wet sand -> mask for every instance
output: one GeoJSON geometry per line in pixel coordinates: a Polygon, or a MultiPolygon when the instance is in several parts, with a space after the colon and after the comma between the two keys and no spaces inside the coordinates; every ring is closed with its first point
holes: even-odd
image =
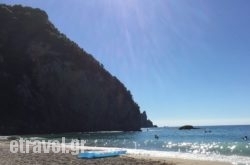
{"type": "Polygon", "coordinates": [[[148,159],[153,161],[155,160],[160,161],[164,161],[171,164],[176,165],[233,165],[230,163],[223,162],[211,161],[195,160],[190,159],[172,158],[168,158],[152,157],[148,157],[133,155],[129,155],[127,156],[132,157],[136,159],[145,159],[149,160],[148,159]]]}
{"type": "Polygon", "coordinates": [[[132,165],[230,165],[227,163],[207,161],[190,160],[182,159],[165,158],[149,157],[131,154],[127,154],[123,156],[109,158],[91,159],[78,159],[77,156],[72,155],[69,153],[32,153],[34,152],[26,153],[11,153],[10,151],[9,142],[0,142],[0,165],[13,165],[18,164],[23,165],[21,164],[30,165],[59,165],[63,164],[68,165],[68,164],[85,165],[121,165],[125,164],[132,165]]]}

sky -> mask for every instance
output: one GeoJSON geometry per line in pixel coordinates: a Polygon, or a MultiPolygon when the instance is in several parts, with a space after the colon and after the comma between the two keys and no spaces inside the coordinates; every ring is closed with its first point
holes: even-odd
{"type": "Polygon", "coordinates": [[[250,0],[59,0],[0,0],[0,3],[13,4],[20,4],[45,10],[49,16],[49,20],[63,33],[103,64],[105,69],[118,78],[131,92],[135,101],[139,104],[141,111],[146,111],[149,119],[159,126],[177,126],[186,124],[205,125],[250,124],[250,4],[250,0]]]}

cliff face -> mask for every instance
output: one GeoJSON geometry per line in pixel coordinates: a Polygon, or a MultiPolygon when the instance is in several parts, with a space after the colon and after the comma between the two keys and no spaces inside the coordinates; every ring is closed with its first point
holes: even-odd
{"type": "Polygon", "coordinates": [[[122,130],[127,131],[140,129],[142,121],[142,115],[139,110],[139,106],[134,102],[130,93],[119,80],[104,69],[102,65],[91,56],[60,32],[49,22],[47,14],[39,9],[33,9],[28,7],[0,5],[0,110],[0,134],[52,133],[64,132],[85,131],[112,130],[122,130]]]}
{"type": "Polygon", "coordinates": [[[147,115],[145,111],[143,111],[143,113],[141,115],[141,127],[147,128],[148,127],[153,127],[153,125],[152,121],[147,118],[147,115]]]}

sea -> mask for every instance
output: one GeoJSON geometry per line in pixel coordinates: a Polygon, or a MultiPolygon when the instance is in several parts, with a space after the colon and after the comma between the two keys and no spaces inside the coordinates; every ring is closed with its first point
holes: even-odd
{"type": "Polygon", "coordinates": [[[179,130],[178,127],[169,127],[147,128],[142,128],[142,131],[138,132],[121,132],[117,131],[107,132],[90,132],[86,133],[78,132],[74,133],[58,134],[38,135],[20,136],[23,138],[33,140],[60,140],[65,136],[66,143],[70,143],[72,139],[80,139],[86,141],[85,146],[100,147],[110,148],[111,147],[127,149],[130,153],[151,155],[152,156],[192,159],[203,160],[207,160],[227,162],[240,165],[250,165],[250,125],[234,125],[232,126],[203,126],[198,129],[186,130],[179,130]]]}

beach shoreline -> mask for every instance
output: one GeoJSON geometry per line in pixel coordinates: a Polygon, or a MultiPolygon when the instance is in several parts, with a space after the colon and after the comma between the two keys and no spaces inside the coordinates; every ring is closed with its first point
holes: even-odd
{"type": "MultiPolygon", "coordinates": [[[[177,158],[172,157],[168,157],[154,156],[139,152],[141,151],[137,149],[138,153],[133,153],[128,148],[128,154],[117,157],[108,158],[94,159],[78,159],[77,156],[73,155],[69,153],[52,153],[54,152],[46,153],[34,153],[31,151],[28,153],[10,153],[10,141],[0,141],[0,160],[1,164],[7,164],[5,165],[14,164],[35,164],[40,165],[47,164],[51,164],[55,165],[60,164],[103,164],[121,164],[142,165],[146,164],[150,165],[154,164],[155,165],[194,165],[192,164],[201,165],[228,165],[232,164],[228,162],[223,162],[204,160],[198,160],[185,158],[175,157],[177,158]]],[[[83,148],[89,150],[100,149],[104,149],[101,147],[87,147],[87,146],[83,148]]]]}

